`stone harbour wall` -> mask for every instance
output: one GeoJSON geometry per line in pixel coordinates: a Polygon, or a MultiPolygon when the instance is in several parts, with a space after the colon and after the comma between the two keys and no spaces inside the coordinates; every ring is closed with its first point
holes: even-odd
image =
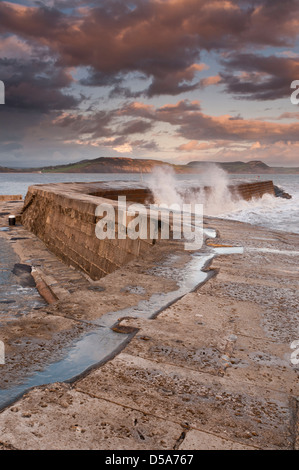
{"type": "Polygon", "coordinates": [[[239,184],[236,186],[230,186],[230,191],[234,194],[241,196],[243,199],[248,200],[255,198],[259,198],[266,194],[269,194],[275,196],[274,186],[272,181],[256,181],[258,182],[250,183],[239,184]]]}
{"type": "MultiPolygon", "coordinates": [[[[83,271],[94,280],[99,279],[135,258],[142,252],[149,249],[153,242],[150,238],[133,240],[127,236],[126,239],[111,239],[99,240],[96,236],[95,231],[98,220],[96,216],[96,207],[102,203],[109,203],[115,208],[116,218],[116,234],[118,230],[118,196],[126,196],[127,204],[136,203],[148,204],[153,202],[153,196],[148,188],[142,184],[137,188],[132,188],[132,183],[118,181],[111,183],[106,182],[86,183],[64,183],[44,185],[37,185],[29,187],[24,203],[21,218],[22,224],[44,241],[48,248],[66,263],[83,271]]],[[[240,184],[229,188],[233,194],[248,200],[254,197],[261,197],[266,193],[275,195],[273,181],[240,184]]],[[[131,219],[127,218],[127,222],[131,219]]]]}
{"type": "Polygon", "coordinates": [[[93,187],[85,184],[80,185],[79,191],[77,185],[60,184],[62,185],[53,185],[33,186],[29,187],[21,217],[22,224],[44,241],[48,248],[66,263],[83,271],[94,280],[99,279],[135,258],[144,250],[149,249],[153,241],[140,239],[134,240],[129,238],[123,239],[109,239],[101,240],[97,238],[95,233],[96,225],[99,220],[96,216],[96,208],[99,204],[108,202],[114,206],[116,215],[116,232],[118,231],[117,202],[88,194],[90,191],[95,192],[93,187]]]}

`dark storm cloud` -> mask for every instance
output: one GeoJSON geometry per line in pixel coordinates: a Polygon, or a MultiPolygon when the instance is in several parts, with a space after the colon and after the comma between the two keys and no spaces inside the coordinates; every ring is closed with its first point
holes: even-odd
{"type": "Polygon", "coordinates": [[[55,125],[61,128],[65,128],[68,138],[81,138],[86,135],[88,135],[90,140],[102,138],[108,138],[121,139],[119,140],[114,140],[115,144],[124,144],[126,136],[137,134],[144,134],[153,127],[153,122],[148,120],[138,119],[131,119],[125,123],[119,124],[118,121],[119,114],[118,110],[103,111],[103,110],[87,115],[77,114],[67,114],[62,116],[55,121],[55,125]]]}
{"type": "Polygon", "coordinates": [[[140,139],[142,140],[136,140],[131,142],[131,145],[134,147],[139,147],[137,148],[154,151],[160,150],[158,144],[154,141],[151,140],[151,141],[140,139]]]}
{"type": "Polygon", "coordinates": [[[45,42],[45,32],[47,35],[47,39],[54,38],[56,33],[66,26],[65,22],[66,20],[65,16],[57,9],[49,8],[44,5],[40,5],[37,7],[27,7],[7,2],[1,2],[0,7],[0,15],[1,19],[0,24],[0,33],[14,33],[27,38],[37,39],[38,41],[45,42]]]}
{"type": "Polygon", "coordinates": [[[56,126],[61,127],[67,129],[68,137],[74,137],[78,138],[83,135],[87,134],[92,136],[92,138],[105,137],[109,137],[113,135],[111,124],[115,114],[113,111],[105,111],[101,110],[94,113],[88,115],[84,115],[76,113],[63,115],[56,120],[55,123],[56,126]]]}
{"type": "Polygon", "coordinates": [[[44,2],[29,0],[20,4],[0,1],[0,78],[6,84],[6,106],[1,109],[1,125],[0,134],[5,149],[21,153],[21,145],[44,140],[50,148],[62,149],[66,142],[76,142],[71,145],[99,145],[104,142],[125,147],[127,143],[147,150],[157,150],[157,143],[145,137],[157,124],[166,123],[174,135],[197,142],[201,140],[278,142],[283,140],[298,141],[298,124],[285,124],[238,118],[229,115],[216,117],[204,113],[198,101],[181,100],[176,103],[157,107],[136,101],[165,95],[174,96],[193,92],[198,89],[201,94],[206,87],[221,85],[221,90],[235,97],[266,100],[290,96],[290,82],[299,76],[298,59],[285,56],[276,56],[273,48],[270,56],[268,47],[292,49],[299,33],[299,0],[209,0],[102,0],[90,2],[65,0],[51,0],[44,2]],[[108,100],[117,97],[125,100],[134,99],[135,103],[121,103],[118,108],[108,100]],[[203,63],[203,56],[212,67],[211,77],[201,73],[208,68],[203,63]],[[85,101],[80,92],[87,87],[92,99],[85,101]],[[104,92],[107,109],[99,109],[104,92]],[[133,143],[126,138],[141,133],[133,143]]]}
{"type": "Polygon", "coordinates": [[[144,94],[143,93],[142,91],[134,92],[128,87],[124,87],[119,85],[117,85],[110,91],[109,96],[109,98],[122,97],[129,99],[130,98],[137,98],[144,94]]]}
{"type": "Polygon", "coordinates": [[[266,122],[261,120],[234,118],[230,115],[226,115],[217,117],[208,116],[202,112],[199,103],[186,100],[182,100],[176,104],[164,106],[157,108],[137,102],[128,104],[119,112],[125,115],[150,119],[154,122],[165,122],[175,127],[178,136],[193,141],[217,140],[244,141],[253,142],[257,141],[269,143],[273,143],[282,141],[287,142],[298,142],[299,123],[286,124],[266,122]]]}
{"type": "Polygon", "coordinates": [[[260,47],[267,46],[290,46],[298,35],[298,2],[294,0],[279,1],[269,0],[254,2],[212,0],[208,2],[201,0],[168,0],[163,2],[155,0],[143,0],[128,2],[112,0],[105,0],[93,4],[85,3],[85,7],[68,13],[58,8],[69,4],[66,2],[54,2],[52,7],[39,6],[35,8],[15,6],[7,2],[0,2],[0,32],[16,34],[28,40],[37,42],[51,49],[52,53],[58,56],[61,66],[83,66],[90,67],[90,77],[86,81],[87,85],[104,86],[108,83],[117,86],[114,91],[124,93],[124,88],[119,86],[128,72],[139,72],[152,79],[152,83],[143,93],[149,97],[164,94],[174,95],[195,89],[199,85],[196,81],[196,68],[191,68],[199,62],[200,50],[237,50],[249,45],[260,47]]]}
{"type": "Polygon", "coordinates": [[[225,84],[227,92],[252,100],[274,100],[280,98],[286,97],[290,95],[290,83],[299,76],[299,58],[289,58],[273,56],[266,57],[261,55],[251,54],[238,54],[230,57],[222,62],[225,66],[225,72],[220,73],[221,79],[221,83],[225,84]],[[234,73],[237,69],[238,74],[234,73]]]}
{"type": "Polygon", "coordinates": [[[35,59],[31,60],[9,59],[0,59],[0,75],[6,86],[6,108],[26,109],[32,111],[48,112],[54,110],[60,110],[72,108],[79,104],[79,100],[63,91],[69,87],[73,80],[64,68],[58,67],[51,61],[44,61],[35,59]]]}
{"type": "Polygon", "coordinates": [[[121,83],[123,79],[113,74],[106,74],[101,71],[94,70],[90,68],[89,67],[89,72],[88,76],[80,80],[80,84],[87,86],[111,86],[115,85],[116,86],[121,83]]]}
{"type": "Polygon", "coordinates": [[[132,120],[126,123],[119,128],[118,128],[117,132],[122,135],[128,135],[138,133],[144,133],[152,128],[153,124],[154,123],[142,120],[137,119],[139,120],[132,120]]]}
{"type": "Polygon", "coordinates": [[[237,0],[232,3],[241,6],[247,17],[247,21],[245,29],[238,35],[240,44],[251,44],[261,46],[272,46],[276,47],[293,46],[298,35],[299,17],[299,6],[297,0],[253,0],[247,1],[237,0]]]}

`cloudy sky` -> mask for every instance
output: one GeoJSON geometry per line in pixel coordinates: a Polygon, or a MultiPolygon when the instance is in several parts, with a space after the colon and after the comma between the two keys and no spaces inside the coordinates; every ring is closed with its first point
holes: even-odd
{"type": "Polygon", "coordinates": [[[5,84],[5,104],[0,106],[0,165],[19,167],[39,166],[66,163],[103,156],[149,158],[179,163],[197,160],[224,161],[258,159],[275,166],[299,166],[299,106],[291,103],[291,82],[299,79],[299,0],[100,0],[92,2],[78,0],[20,1],[0,1],[0,78],[5,84]]]}

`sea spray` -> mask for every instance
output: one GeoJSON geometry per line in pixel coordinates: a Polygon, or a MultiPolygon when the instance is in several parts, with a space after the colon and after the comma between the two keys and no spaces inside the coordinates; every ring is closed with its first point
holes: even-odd
{"type": "MultiPolygon", "coordinates": [[[[287,200],[282,198],[266,195],[261,199],[249,201],[240,200],[234,201],[226,208],[223,204],[219,205],[215,216],[237,220],[277,230],[299,233],[299,174],[270,174],[258,175],[254,174],[240,175],[226,174],[227,180],[232,184],[236,184],[248,182],[272,180],[274,184],[279,186],[291,195],[293,199],[287,200]]],[[[21,194],[25,196],[29,185],[67,182],[95,182],[95,174],[64,173],[60,174],[14,173],[3,173],[0,177],[1,194],[21,194]]],[[[173,187],[179,191],[179,198],[182,190],[184,195],[184,202],[189,202],[188,193],[193,197],[189,189],[194,187],[203,188],[207,181],[203,181],[203,174],[175,174],[171,172],[174,183],[173,187]]],[[[121,179],[137,188],[140,183],[140,176],[136,174],[122,174],[121,179]]],[[[109,182],[115,180],[115,174],[97,174],[97,180],[109,182]]],[[[153,174],[143,174],[143,181],[153,183],[153,174]]],[[[203,202],[203,194],[199,194],[198,203],[203,202]]],[[[208,211],[209,207],[204,207],[204,215],[210,215],[208,211]]],[[[170,172],[165,168],[165,176],[170,172]]],[[[167,193],[166,184],[162,182],[167,193]]],[[[7,227],[1,230],[8,230],[7,227]]]]}
{"type": "Polygon", "coordinates": [[[248,201],[233,196],[229,190],[229,186],[255,180],[262,181],[269,179],[269,175],[230,175],[216,165],[212,164],[207,166],[205,171],[199,174],[185,175],[176,175],[173,171],[169,172],[167,167],[148,176],[147,180],[155,198],[160,204],[164,199],[170,202],[175,201],[189,204],[193,203],[203,204],[204,215],[236,220],[273,229],[299,233],[299,175],[271,175],[273,182],[292,195],[292,199],[285,199],[266,194],[261,198],[253,199],[248,201]],[[209,191],[203,189],[209,186],[209,191]]]}
{"type": "Polygon", "coordinates": [[[229,180],[226,172],[214,164],[210,164],[201,175],[197,182],[190,187],[181,184],[173,170],[166,167],[161,167],[154,169],[148,181],[149,188],[152,192],[156,204],[178,204],[181,206],[184,204],[203,204],[205,215],[217,215],[232,206],[238,198],[234,197],[229,190],[229,180]]]}
{"type": "Polygon", "coordinates": [[[181,206],[183,205],[184,201],[178,190],[178,183],[175,172],[171,167],[164,166],[162,167],[155,167],[148,181],[148,186],[154,196],[154,200],[155,204],[167,204],[165,205],[177,204],[181,206]]]}
{"type": "Polygon", "coordinates": [[[204,208],[205,215],[215,216],[234,205],[239,198],[237,196],[233,196],[229,189],[229,179],[227,173],[221,168],[214,164],[209,164],[201,176],[201,180],[204,187],[200,189],[200,192],[196,194],[196,199],[200,198],[204,208]]]}

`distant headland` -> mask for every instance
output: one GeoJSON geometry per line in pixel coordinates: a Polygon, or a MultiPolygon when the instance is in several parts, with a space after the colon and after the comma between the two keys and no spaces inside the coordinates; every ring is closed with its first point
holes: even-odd
{"type": "Polygon", "coordinates": [[[76,163],[72,163],[64,165],[50,166],[35,168],[14,168],[0,167],[0,173],[94,173],[151,173],[155,167],[164,166],[171,168],[177,173],[185,174],[192,173],[202,173],[212,162],[230,174],[299,174],[299,167],[273,167],[269,166],[263,162],[257,160],[246,162],[239,161],[227,162],[192,161],[186,164],[176,165],[178,164],[172,164],[158,160],[144,159],[137,159],[121,157],[102,157],[90,160],[83,160],[76,163]]]}

